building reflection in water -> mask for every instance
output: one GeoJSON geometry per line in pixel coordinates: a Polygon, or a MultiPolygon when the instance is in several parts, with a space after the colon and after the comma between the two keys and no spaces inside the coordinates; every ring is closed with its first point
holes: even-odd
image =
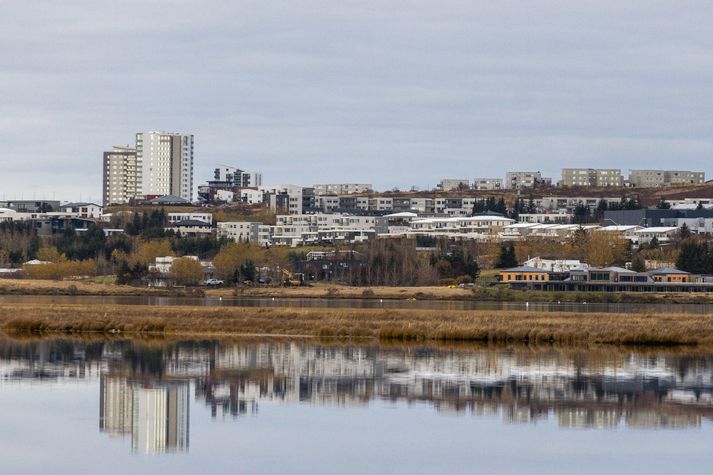
{"type": "Polygon", "coordinates": [[[189,438],[189,382],[185,381],[167,383],[129,382],[126,378],[109,376],[105,374],[100,377],[100,413],[99,424],[100,430],[112,436],[120,436],[131,435],[133,450],[148,453],[157,453],[187,450],[189,438]]]}
{"type": "Polygon", "coordinates": [[[299,342],[248,343],[211,341],[167,343],[120,341],[90,343],[59,340],[18,341],[0,338],[0,376],[6,381],[78,379],[100,378],[99,429],[109,436],[131,437],[133,450],[152,454],[188,450],[191,389],[196,400],[208,406],[215,419],[233,419],[257,414],[261,404],[269,402],[287,404],[305,402],[315,405],[364,405],[374,400],[430,404],[438,411],[501,418],[505,424],[536,423],[552,418],[560,428],[694,428],[713,418],[713,356],[662,351],[639,352],[620,349],[581,350],[514,348],[437,349],[414,347],[394,348],[371,346],[324,345],[299,342]]]}

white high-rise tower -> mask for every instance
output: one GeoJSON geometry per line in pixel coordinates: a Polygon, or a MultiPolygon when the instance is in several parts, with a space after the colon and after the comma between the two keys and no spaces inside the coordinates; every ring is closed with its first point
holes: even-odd
{"type": "Polygon", "coordinates": [[[146,195],[174,195],[193,202],[193,135],[175,133],[155,132],[141,132],[136,134],[136,153],[138,166],[141,171],[141,194],[146,195]]]}

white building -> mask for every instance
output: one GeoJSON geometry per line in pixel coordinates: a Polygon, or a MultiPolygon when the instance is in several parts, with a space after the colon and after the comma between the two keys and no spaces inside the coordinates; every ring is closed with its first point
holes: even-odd
{"type": "Polygon", "coordinates": [[[262,186],[262,173],[258,172],[253,172],[242,170],[236,167],[221,165],[214,169],[214,179],[215,181],[227,183],[234,186],[243,187],[257,187],[262,186]]]}
{"type": "Polygon", "coordinates": [[[259,204],[263,202],[264,196],[263,192],[256,189],[244,188],[240,190],[240,201],[241,201],[247,204],[259,204]]]}
{"type": "Polygon", "coordinates": [[[442,236],[474,238],[486,238],[491,235],[497,233],[508,225],[514,223],[513,219],[500,216],[485,216],[457,217],[415,219],[410,222],[410,234],[424,234],[434,236],[442,236]]]}
{"type": "Polygon", "coordinates": [[[213,215],[210,213],[179,213],[169,212],[167,215],[168,222],[172,224],[188,220],[194,220],[203,222],[207,224],[212,225],[213,221],[213,215]]]}
{"type": "Polygon", "coordinates": [[[193,135],[159,132],[141,132],[136,134],[136,152],[138,165],[141,169],[141,190],[143,195],[155,195],[160,196],[173,195],[193,202],[193,158],[194,154],[193,141],[193,135]]]}
{"type": "Polygon", "coordinates": [[[660,226],[656,227],[652,227],[644,228],[634,231],[634,239],[631,241],[637,244],[649,244],[654,238],[661,244],[669,243],[673,237],[680,231],[680,228],[672,226],[660,226]]]}
{"type": "Polygon", "coordinates": [[[85,202],[80,202],[78,203],[69,203],[60,205],[60,212],[71,213],[80,218],[91,219],[101,219],[103,208],[97,204],[85,202]]]}
{"type": "Polygon", "coordinates": [[[578,269],[585,270],[589,269],[589,265],[578,260],[562,260],[544,259],[540,257],[534,257],[524,262],[522,266],[545,270],[553,272],[568,272],[574,269],[578,269]]]}
{"type": "Polygon", "coordinates": [[[477,190],[499,190],[503,188],[503,178],[476,178],[474,181],[473,188],[477,190]]]}

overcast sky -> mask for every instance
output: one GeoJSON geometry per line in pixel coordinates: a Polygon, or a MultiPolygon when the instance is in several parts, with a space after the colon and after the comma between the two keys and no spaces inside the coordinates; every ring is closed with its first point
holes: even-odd
{"type": "Polygon", "coordinates": [[[209,179],[214,165],[227,164],[262,172],[267,183],[368,182],[382,188],[434,185],[440,178],[501,177],[506,170],[539,170],[558,179],[561,166],[703,169],[713,179],[713,3],[709,0],[492,0],[242,1],[0,0],[0,197],[14,198],[101,199],[101,153],[113,145],[133,143],[135,132],[146,129],[195,133],[195,184],[209,179]]]}

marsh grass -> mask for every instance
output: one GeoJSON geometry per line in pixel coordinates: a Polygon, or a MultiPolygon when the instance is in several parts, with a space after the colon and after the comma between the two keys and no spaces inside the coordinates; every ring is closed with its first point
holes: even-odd
{"type": "Polygon", "coordinates": [[[368,338],[398,342],[460,342],[582,345],[597,344],[658,345],[713,345],[713,315],[634,313],[630,314],[590,313],[583,314],[512,311],[448,311],[393,309],[366,309],[207,307],[170,306],[162,307],[123,305],[66,305],[0,304],[0,327],[7,333],[19,334],[86,333],[141,335],[281,335],[329,338],[368,338]]]}

